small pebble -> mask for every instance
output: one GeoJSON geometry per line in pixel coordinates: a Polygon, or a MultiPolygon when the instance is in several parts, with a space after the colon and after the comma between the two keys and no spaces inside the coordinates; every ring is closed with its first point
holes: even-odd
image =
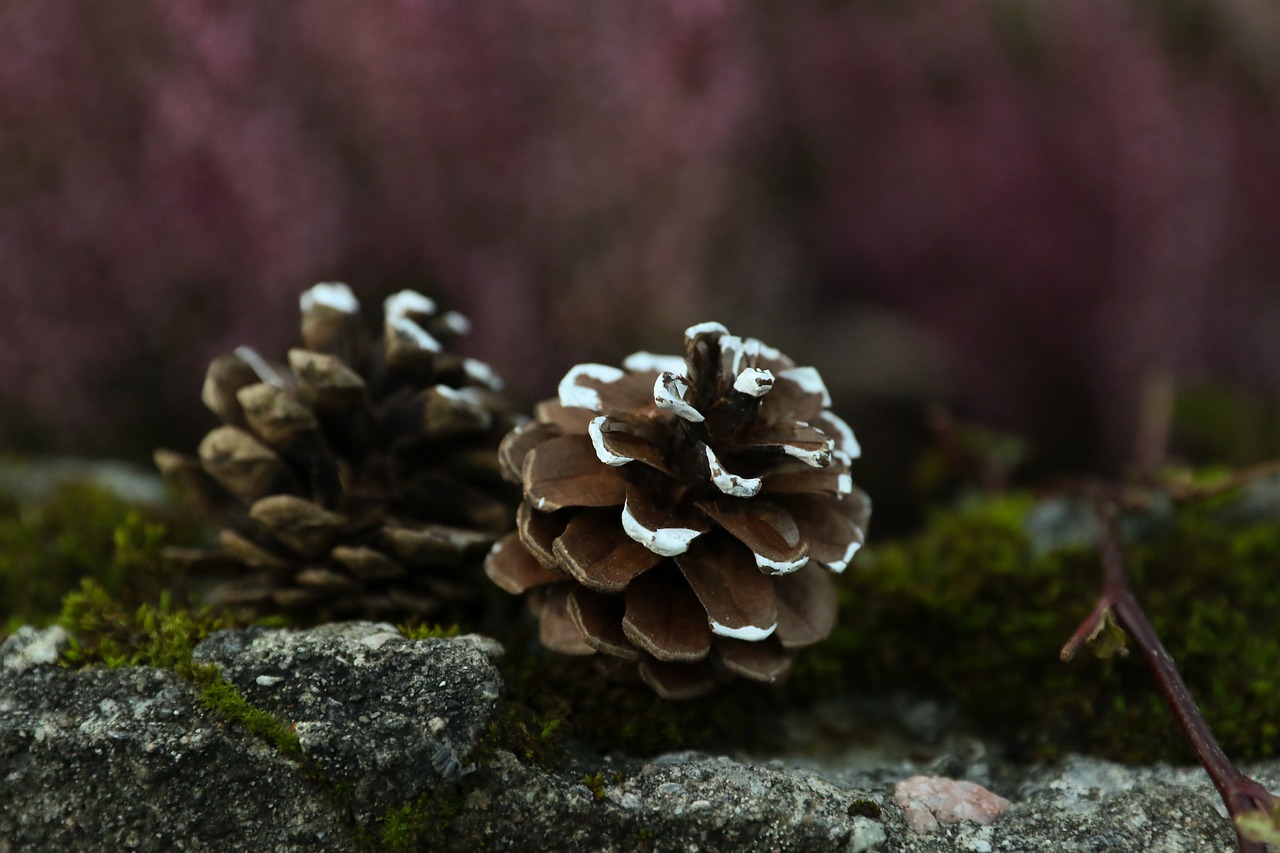
{"type": "Polygon", "coordinates": [[[895,788],[895,800],[902,809],[911,828],[918,833],[926,833],[937,829],[940,825],[968,821],[985,825],[989,824],[1007,812],[1011,805],[1009,801],[972,782],[938,777],[915,776],[898,783],[895,788]]]}

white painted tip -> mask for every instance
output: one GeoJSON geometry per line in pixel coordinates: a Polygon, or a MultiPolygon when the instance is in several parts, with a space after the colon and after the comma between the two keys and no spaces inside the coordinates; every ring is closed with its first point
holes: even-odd
{"type": "Polygon", "coordinates": [[[603,426],[607,419],[604,415],[595,417],[588,425],[588,433],[598,459],[603,463],[615,467],[624,465],[634,460],[630,457],[614,453],[607,448],[604,443],[603,426]]]}
{"type": "Polygon", "coordinates": [[[687,402],[687,396],[690,389],[687,379],[683,376],[665,371],[656,378],[653,393],[655,403],[659,408],[673,412],[686,421],[697,423],[704,421],[704,416],[692,405],[687,402]]]}
{"type": "Polygon", "coordinates": [[[747,478],[732,474],[726,470],[719,461],[711,447],[705,446],[705,452],[710,470],[711,480],[722,493],[730,496],[747,498],[755,496],[760,491],[763,482],[762,478],[747,478]]]}
{"type": "Polygon", "coordinates": [[[818,468],[824,468],[830,466],[832,459],[832,443],[829,439],[827,447],[819,450],[810,450],[783,443],[782,448],[785,454],[802,461],[811,467],[818,468]]]}
{"type": "Polygon", "coordinates": [[[387,324],[391,327],[399,338],[424,351],[435,353],[443,352],[443,348],[440,342],[415,321],[405,314],[389,314],[386,319],[387,324]]]}
{"type": "Polygon", "coordinates": [[[826,564],[829,569],[836,573],[842,573],[847,567],[858,551],[861,547],[862,543],[855,540],[849,543],[845,553],[841,559],[835,560],[826,564]]]}
{"type": "Polygon", "coordinates": [[[234,355],[251,368],[257,376],[261,382],[280,388],[286,387],[286,383],[283,377],[264,359],[253,348],[246,346],[239,346],[234,351],[234,355]]]}
{"type": "Polygon", "coordinates": [[[632,372],[646,372],[650,371],[667,372],[675,374],[686,374],[687,366],[684,357],[673,355],[663,355],[642,351],[631,354],[623,360],[623,367],[632,372]]]}
{"type": "Polygon", "coordinates": [[[386,298],[383,304],[384,316],[389,319],[394,316],[402,316],[412,313],[430,315],[434,315],[437,310],[436,303],[429,298],[413,290],[403,290],[386,298]]]}
{"type": "Polygon", "coordinates": [[[347,284],[339,282],[323,282],[315,285],[302,293],[299,300],[302,313],[307,314],[317,307],[324,307],[344,313],[355,314],[359,312],[359,303],[351,289],[347,284]]]}
{"type": "Polygon", "coordinates": [[[805,393],[816,393],[821,395],[823,407],[829,407],[832,401],[824,382],[816,368],[809,366],[786,369],[779,373],[779,377],[793,382],[801,388],[805,393]]]}
{"type": "Polygon", "coordinates": [[[850,495],[853,491],[853,486],[851,474],[846,473],[842,473],[838,478],[837,486],[838,492],[842,495],[850,495]]]}
{"type": "Polygon", "coordinates": [[[807,555],[795,561],[775,561],[753,552],[758,568],[768,570],[771,575],[786,575],[796,571],[808,563],[810,559],[807,555]]]}
{"type": "Polygon", "coordinates": [[[731,628],[709,619],[712,632],[718,635],[751,642],[759,642],[771,636],[777,627],[777,622],[767,628],[761,628],[749,625],[739,628],[731,628]]]}
{"type": "Polygon", "coordinates": [[[753,366],[763,358],[789,367],[794,364],[778,350],[763,343],[760,339],[725,334],[719,340],[722,362],[729,365],[730,372],[737,376],[745,367],[753,366]]]}
{"type": "Polygon", "coordinates": [[[441,316],[441,320],[444,326],[457,336],[464,336],[469,334],[472,327],[468,318],[464,315],[456,311],[449,311],[441,316]]]}
{"type": "Polygon", "coordinates": [[[621,518],[623,528],[629,537],[659,556],[670,557],[685,553],[692,542],[702,532],[688,528],[662,528],[652,530],[644,526],[632,515],[625,500],[621,518]]]}
{"type": "Polygon", "coordinates": [[[501,391],[504,386],[503,380],[497,374],[489,364],[472,358],[464,358],[463,363],[463,369],[466,376],[470,379],[494,391],[501,391]]]}
{"type": "Polygon", "coordinates": [[[747,338],[746,342],[749,348],[748,352],[755,357],[792,364],[791,360],[782,354],[777,348],[770,346],[755,338],[747,338]]]}
{"type": "Polygon", "coordinates": [[[861,449],[853,431],[846,421],[829,411],[824,411],[821,415],[822,423],[820,427],[826,433],[830,434],[835,433],[831,436],[835,441],[835,449],[850,459],[861,457],[861,449]]]}
{"type": "Polygon", "coordinates": [[[733,386],[736,391],[758,398],[763,396],[771,390],[775,382],[775,378],[771,370],[754,368],[745,368],[738,374],[733,386]]]}
{"type": "Polygon", "coordinates": [[[595,389],[578,384],[579,378],[586,377],[606,384],[618,381],[625,375],[624,371],[608,365],[589,363],[575,365],[567,372],[558,385],[558,397],[561,405],[570,408],[583,408],[598,412],[602,405],[599,395],[595,389]]]}
{"type": "Polygon", "coordinates": [[[701,335],[717,333],[722,334],[728,334],[728,329],[723,324],[716,322],[703,322],[691,326],[686,329],[685,334],[686,339],[692,339],[701,335]]]}

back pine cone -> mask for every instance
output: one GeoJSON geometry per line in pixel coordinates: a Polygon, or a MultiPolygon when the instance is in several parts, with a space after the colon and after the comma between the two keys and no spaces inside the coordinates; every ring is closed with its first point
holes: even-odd
{"type": "Polygon", "coordinates": [[[191,494],[221,525],[217,552],[186,554],[196,565],[217,568],[231,576],[211,589],[209,601],[255,615],[284,611],[306,622],[354,616],[398,618],[459,615],[484,586],[479,563],[494,541],[513,526],[516,491],[502,480],[496,453],[499,440],[518,422],[499,393],[501,383],[485,364],[445,352],[440,339],[467,332],[467,320],[455,312],[440,313],[431,299],[405,290],[385,300],[383,337],[371,341],[361,326],[357,299],[345,284],[323,282],[301,296],[303,347],[289,350],[286,365],[274,365],[244,346],[209,365],[202,400],[224,422],[203,438],[197,458],[159,449],[154,458],[161,472],[191,494]]]}
{"type": "Polygon", "coordinates": [[[558,397],[538,404],[534,420],[519,426],[503,440],[499,453],[505,475],[523,486],[524,498],[517,515],[517,529],[494,546],[485,563],[486,572],[505,591],[525,594],[539,619],[540,641],[551,650],[572,655],[595,655],[611,676],[640,678],[664,698],[696,697],[735,675],[769,683],[788,673],[794,650],[823,640],[835,626],[836,596],[830,573],[843,571],[864,540],[870,502],[852,483],[848,465],[861,452],[849,426],[829,411],[830,399],[820,375],[756,340],[734,336],[718,323],[703,323],[686,330],[686,357],[637,353],[624,360],[624,369],[598,364],[577,365],[562,379],[558,397]]]}

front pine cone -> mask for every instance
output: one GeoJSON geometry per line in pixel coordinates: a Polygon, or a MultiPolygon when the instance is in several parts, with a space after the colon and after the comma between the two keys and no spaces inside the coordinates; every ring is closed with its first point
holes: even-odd
{"type": "Polygon", "coordinates": [[[439,312],[431,299],[407,290],[385,300],[383,337],[370,340],[359,320],[359,304],[347,285],[324,282],[301,295],[303,347],[289,350],[286,365],[273,365],[245,346],[215,360],[209,368],[201,397],[223,423],[204,438],[196,459],[163,449],[155,453],[156,464],[169,479],[178,481],[221,525],[217,552],[191,555],[195,564],[229,570],[231,577],[213,588],[210,603],[235,607],[251,615],[285,611],[305,622],[364,615],[379,618],[458,615],[485,585],[479,568],[484,554],[514,523],[515,490],[502,479],[496,452],[499,441],[517,422],[498,392],[501,383],[485,364],[445,352],[441,341],[467,330],[461,314],[439,312]]]}
{"type": "Polygon", "coordinates": [[[861,452],[849,426],[829,411],[830,398],[818,373],[754,339],[733,336],[719,323],[704,323],[687,329],[685,358],[637,353],[624,360],[624,369],[589,363],[572,368],[560,383],[558,397],[538,404],[535,420],[520,425],[503,440],[499,454],[505,474],[524,486],[516,530],[492,548],[485,570],[503,590],[529,595],[544,646],[564,654],[595,655],[612,676],[638,676],[664,698],[691,698],[736,675],[769,683],[788,673],[794,651],[824,639],[835,625],[836,597],[830,573],[843,571],[862,543],[871,505],[852,483],[848,465],[861,452]]]}

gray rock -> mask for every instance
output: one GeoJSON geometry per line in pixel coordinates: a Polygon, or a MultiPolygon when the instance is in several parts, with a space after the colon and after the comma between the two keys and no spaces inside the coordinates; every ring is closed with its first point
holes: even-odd
{"type": "Polygon", "coordinates": [[[490,658],[502,653],[499,644],[482,637],[409,641],[388,624],[353,622],[322,626],[302,633],[256,628],[215,633],[196,646],[195,661],[217,664],[250,703],[294,724],[304,755],[313,760],[331,782],[350,789],[356,820],[366,822],[383,810],[397,807],[433,786],[454,781],[467,770],[477,741],[496,711],[502,684],[490,658]]]}
{"type": "MultiPolygon", "coordinates": [[[[198,660],[215,663],[252,703],[295,725],[306,757],[296,760],[202,707],[196,688],[171,673],[150,669],[66,671],[52,664],[63,637],[56,631],[21,630],[0,647],[0,850],[350,850],[359,834],[375,848],[388,814],[407,803],[420,850],[696,851],[796,851],[970,853],[1054,850],[1058,853],[1196,853],[1234,850],[1234,839],[1215,792],[1199,768],[1127,767],[1080,756],[1055,766],[1017,767],[954,731],[923,745],[916,759],[910,749],[887,749],[879,759],[863,745],[844,752],[829,743],[820,755],[726,758],[686,752],[640,761],[574,749],[552,771],[532,766],[510,751],[481,743],[499,704],[500,681],[490,659],[501,650],[483,637],[408,642],[385,625],[350,623],[297,632],[256,629],[220,632],[197,647],[198,660]],[[1013,802],[1007,814],[986,826],[959,821],[923,835],[909,829],[894,784],[911,775],[945,773],[967,777],[1013,802]],[[938,749],[957,752],[959,759],[939,761],[938,749]]],[[[1280,787],[1280,762],[1249,768],[1265,785],[1280,787]]]]}
{"type": "Polygon", "coordinates": [[[170,672],[147,668],[71,672],[45,664],[19,668],[9,662],[33,658],[23,650],[48,641],[50,632],[21,632],[10,638],[0,650],[6,665],[0,680],[0,851],[235,849],[249,839],[258,839],[262,850],[338,850],[351,831],[331,806],[327,789],[309,780],[298,765],[241,728],[227,725],[203,709],[195,689],[170,672]]]}

